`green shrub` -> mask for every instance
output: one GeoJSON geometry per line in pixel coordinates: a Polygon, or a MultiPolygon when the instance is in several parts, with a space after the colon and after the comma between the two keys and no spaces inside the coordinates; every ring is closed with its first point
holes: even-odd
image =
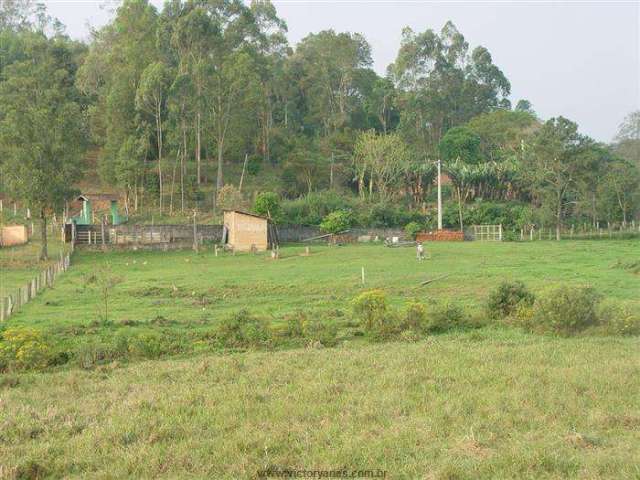
{"type": "Polygon", "coordinates": [[[223,318],[217,326],[215,333],[215,338],[220,346],[231,348],[267,345],[271,338],[271,333],[265,321],[250,314],[247,310],[243,309],[233,315],[223,318]]]}
{"type": "Polygon", "coordinates": [[[262,158],[257,155],[253,155],[248,158],[247,164],[246,166],[246,170],[249,175],[256,176],[260,172],[262,165],[262,158]]]}
{"type": "Polygon", "coordinates": [[[426,331],[430,333],[442,333],[451,330],[469,327],[469,323],[466,315],[463,309],[458,305],[448,301],[442,303],[436,303],[430,306],[427,311],[427,317],[425,327],[426,331]]]}
{"type": "Polygon", "coordinates": [[[388,313],[388,306],[386,294],[381,290],[370,290],[360,294],[352,300],[352,306],[354,314],[360,321],[360,324],[365,331],[368,332],[378,329],[383,324],[388,313]]]}
{"type": "Polygon", "coordinates": [[[640,313],[626,306],[613,301],[609,301],[598,308],[598,320],[601,332],[606,334],[615,335],[640,335],[640,313]]]}
{"type": "Polygon", "coordinates": [[[419,302],[414,301],[409,303],[406,307],[402,324],[402,330],[409,330],[415,332],[421,332],[426,330],[427,320],[427,309],[425,305],[419,302]]]}
{"type": "Polygon", "coordinates": [[[334,322],[323,320],[307,321],[304,326],[304,337],[312,342],[318,342],[326,347],[333,346],[337,343],[338,328],[334,322]]]}
{"type": "Polygon", "coordinates": [[[304,337],[305,327],[307,322],[307,318],[305,313],[301,311],[298,311],[293,314],[286,317],[286,326],[284,332],[285,336],[292,338],[300,338],[304,337]]]}
{"type": "Polygon", "coordinates": [[[73,357],[76,363],[80,368],[87,369],[92,369],[97,365],[109,362],[119,358],[125,358],[129,355],[127,351],[117,351],[112,344],[103,343],[97,340],[80,344],[73,353],[73,357]]]}
{"type": "Polygon", "coordinates": [[[516,310],[519,304],[532,305],[535,299],[534,295],[529,291],[523,283],[519,281],[512,282],[504,281],[489,295],[487,307],[488,313],[492,318],[503,318],[512,315],[516,310]]]}
{"type": "Polygon", "coordinates": [[[45,340],[40,332],[34,329],[28,328],[20,328],[17,327],[4,330],[0,338],[0,371],[43,368],[48,365],[49,360],[52,356],[52,351],[50,346],[45,340]]]}
{"type": "Polygon", "coordinates": [[[414,221],[409,223],[405,225],[404,230],[406,237],[415,240],[417,236],[417,234],[423,230],[422,226],[417,222],[414,221]]]}
{"type": "Polygon", "coordinates": [[[418,211],[409,209],[398,202],[381,202],[373,203],[365,202],[367,203],[357,204],[353,208],[356,212],[357,224],[366,227],[380,228],[389,227],[399,227],[411,222],[426,224],[428,218],[418,211]]]}
{"type": "Polygon", "coordinates": [[[292,200],[288,200],[282,203],[282,221],[293,224],[318,225],[321,223],[323,218],[331,212],[338,210],[349,210],[353,209],[356,201],[354,197],[341,195],[334,191],[324,191],[322,192],[312,192],[299,198],[292,200]]]}
{"type": "Polygon", "coordinates": [[[157,358],[164,354],[169,353],[170,349],[166,338],[160,334],[155,332],[144,332],[130,337],[128,341],[128,352],[132,357],[145,358],[157,358]]]}
{"type": "Polygon", "coordinates": [[[349,229],[352,223],[352,216],[351,212],[344,210],[337,210],[326,215],[320,224],[320,228],[323,232],[328,233],[336,234],[349,229]]]}
{"type": "Polygon", "coordinates": [[[254,204],[254,210],[258,215],[262,215],[272,219],[276,219],[280,217],[280,211],[281,207],[280,203],[280,199],[277,193],[271,192],[265,192],[257,194],[254,204]]]}
{"type": "Polygon", "coordinates": [[[531,329],[542,333],[547,332],[565,336],[573,335],[598,324],[597,307],[601,297],[592,287],[575,287],[563,285],[549,289],[536,299],[534,304],[531,319],[531,329]]]}

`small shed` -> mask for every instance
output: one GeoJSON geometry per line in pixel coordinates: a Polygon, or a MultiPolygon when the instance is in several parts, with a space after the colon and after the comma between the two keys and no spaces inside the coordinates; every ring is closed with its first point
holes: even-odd
{"type": "Polygon", "coordinates": [[[223,238],[223,242],[231,246],[237,251],[251,251],[253,248],[256,251],[266,251],[268,248],[268,219],[264,217],[250,213],[236,210],[225,210],[223,218],[224,229],[223,238]]]}
{"type": "Polygon", "coordinates": [[[27,227],[23,225],[10,225],[8,226],[4,226],[0,228],[0,246],[5,247],[20,245],[27,243],[29,238],[28,231],[27,227]]]}

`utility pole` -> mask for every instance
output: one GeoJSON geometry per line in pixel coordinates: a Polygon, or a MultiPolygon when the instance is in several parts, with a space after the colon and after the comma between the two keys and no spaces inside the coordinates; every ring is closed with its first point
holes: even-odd
{"type": "Polygon", "coordinates": [[[441,178],[441,161],[439,158],[437,161],[437,205],[438,213],[437,211],[438,219],[438,230],[442,230],[442,201],[441,178]]]}

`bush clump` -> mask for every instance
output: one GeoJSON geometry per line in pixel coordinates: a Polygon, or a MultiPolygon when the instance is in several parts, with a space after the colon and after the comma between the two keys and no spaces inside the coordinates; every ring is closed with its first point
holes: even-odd
{"type": "Polygon", "coordinates": [[[315,321],[310,321],[305,323],[304,334],[304,338],[312,342],[321,344],[322,346],[329,347],[337,344],[338,328],[334,321],[329,321],[317,320],[315,321]]]}
{"type": "Polygon", "coordinates": [[[600,331],[605,334],[612,335],[640,335],[640,313],[624,305],[610,301],[598,307],[598,317],[600,325],[600,331]]]}
{"type": "Polygon", "coordinates": [[[528,319],[522,325],[533,331],[544,333],[553,333],[564,336],[570,336],[595,326],[599,323],[597,311],[598,304],[601,298],[599,294],[591,287],[580,287],[563,285],[547,290],[536,299],[528,319]]]}
{"type": "Polygon", "coordinates": [[[279,195],[274,192],[262,192],[257,195],[254,202],[254,211],[259,215],[265,216],[271,219],[277,220],[280,216],[281,205],[279,195]]]}
{"type": "Polygon", "coordinates": [[[505,281],[498,286],[489,296],[487,306],[489,316],[494,319],[507,317],[513,315],[516,311],[519,305],[530,306],[535,302],[535,297],[527,288],[523,282],[519,281],[511,282],[505,281]]]}
{"type": "Polygon", "coordinates": [[[407,330],[418,333],[426,331],[427,319],[427,308],[422,302],[413,301],[408,303],[405,309],[402,325],[402,330],[407,330]]]}
{"type": "Polygon", "coordinates": [[[332,212],[325,216],[320,225],[321,230],[326,233],[336,234],[344,231],[350,228],[353,220],[351,212],[344,210],[339,210],[332,212]]]}
{"type": "Polygon", "coordinates": [[[37,369],[46,367],[53,354],[50,346],[45,340],[40,332],[34,329],[28,328],[10,328],[3,331],[0,336],[0,371],[31,369],[37,369]]]}
{"type": "Polygon", "coordinates": [[[370,290],[360,294],[352,300],[352,306],[354,315],[360,322],[360,324],[365,333],[370,334],[379,335],[384,333],[392,328],[388,308],[388,304],[386,294],[381,290],[370,290]]]}
{"type": "Polygon", "coordinates": [[[450,330],[466,328],[470,326],[469,320],[463,308],[452,302],[446,301],[441,303],[436,303],[430,306],[427,310],[425,329],[427,333],[442,333],[450,330]]]}
{"type": "Polygon", "coordinates": [[[406,237],[412,239],[410,240],[415,240],[417,236],[417,234],[423,230],[423,227],[417,222],[413,221],[405,225],[404,229],[405,235],[406,237]]]}
{"type": "Polygon", "coordinates": [[[216,329],[214,335],[216,340],[222,347],[235,348],[262,346],[268,345],[271,339],[271,333],[265,321],[254,316],[244,309],[232,315],[221,320],[216,329]]]}

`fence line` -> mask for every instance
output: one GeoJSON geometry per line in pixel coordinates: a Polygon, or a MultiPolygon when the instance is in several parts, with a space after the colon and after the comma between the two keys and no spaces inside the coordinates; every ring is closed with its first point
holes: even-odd
{"type": "Polygon", "coordinates": [[[481,225],[472,225],[473,235],[473,239],[479,241],[502,241],[503,237],[503,233],[502,224],[493,225],[491,224],[483,224],[481,225]]]}
{"type": "Polygon", "coordinates": [[[6,296],[0,300],[0,322],[7,320],[11,315],[20,309],[20,307],[27,303],[36,296],[39,292],[45,288],[52,287],[57,277],[69,268],[70,264],[70,254],[63,255],[61,252],[60,260],[56,262],[40,272],[40,273],[24,286],[18,288],[16,292],[6,296]]]}
{"type": "MultiPolygon", "coordinates": [[[[561,239],[584,239],[607,238],[613,238],[626,235],[640,235],[640,224],[636,224],[635,220],[624,225],[620,224],[608,224],[604,227],[599,224],[595,226],[580,225],[576,227],[575,224],[568,228],[563,228],[560,233],[561,239]]],[[[556,240],[556,231],[555,227],[539,227],[531,226],[520,230],[519,237],[521,241],[552,240],[556,240]]]]}

